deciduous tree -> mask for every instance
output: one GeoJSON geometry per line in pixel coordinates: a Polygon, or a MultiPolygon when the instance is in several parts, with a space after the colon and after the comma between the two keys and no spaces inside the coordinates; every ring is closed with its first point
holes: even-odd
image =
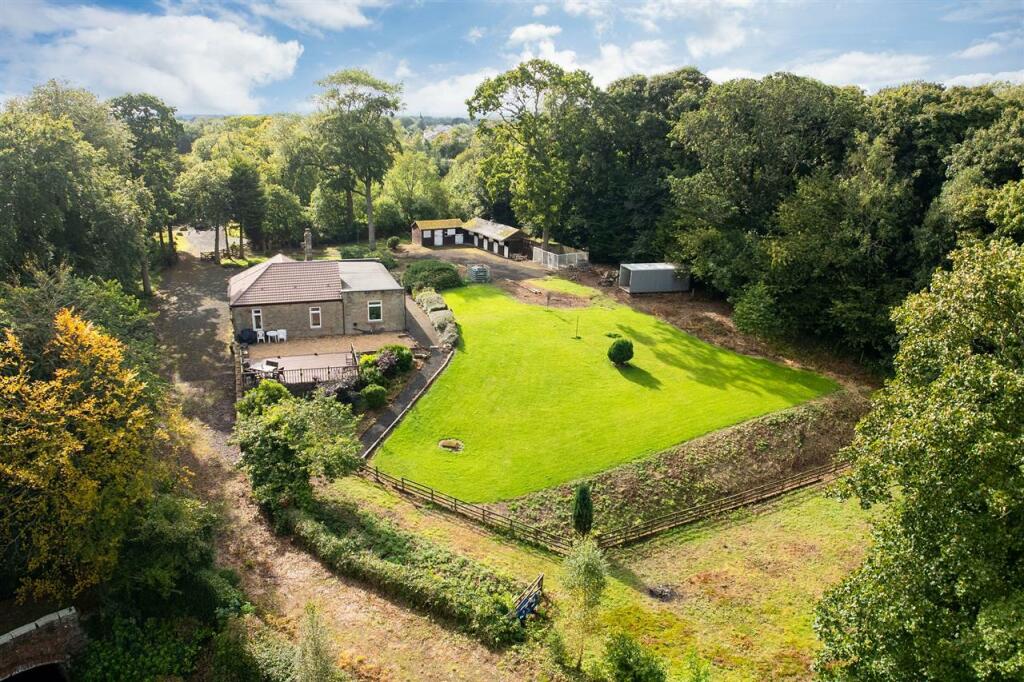
{"type": "Polygon", "coordinates": [[[864,506],[883,504],[865,563],[825,597],[818,609],[815,627],[824,644],[816,665],[823,678],[838,680],[1010,680],[1024,676],[1024,471],[1021,466],[1024,438],[1024,248],[1005,239],[983,244],[977,243],[952,253],[952,270],[935,273],[929,290],[912,296],[893,313],[901,341],[895,361],[895,375],[878,395],[845,454],[855,469],[840,489],[845,497],[858,497],[864,506]]]}
{"type": "Polygon", "coordinates": [[[0,517],[0,548],[21,563],[20,597],[63,599],[76,596],[110,576],[117,562],[120,544],[141,502],[150,497],[152,448],[163,437],[151,407],[147,404],[144,385],[124,363],[124,348],[120,342],[103,334],[65,308],[54,319],[54,336],[46,348],[44,361],[54,368],[38,379],[19,339],[8,329],[0,346],[0,483],[4,504],[0,517]]]}

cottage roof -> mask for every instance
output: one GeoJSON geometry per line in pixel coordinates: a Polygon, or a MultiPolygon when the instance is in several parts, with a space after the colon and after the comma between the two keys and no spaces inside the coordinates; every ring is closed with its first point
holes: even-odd
{"type": "Polygon", "coordinates": [[[327,260],[295,261],[281,253],[230,278],[228,288],[229,305],[234,306],[339,300],[345,291],[371,291],[398,290],[402,288],[379,261],[362,259],[334,261],[327,260]]]}
{"type": "Polygon", "coordinates": [[[480,218],[474,218],[464,223],[463,228],[466,230],[494,240],[503,241],[515,236],[524,234],[520,229],[480,218]]]}
{"type": "Polygon", "coordinates": [[[455,218],[451,219],[419,220],[413,222],[413,227],[420,229],[435,229],[458,228],[463,226],[463,223],[460,219],[455,218]]]}

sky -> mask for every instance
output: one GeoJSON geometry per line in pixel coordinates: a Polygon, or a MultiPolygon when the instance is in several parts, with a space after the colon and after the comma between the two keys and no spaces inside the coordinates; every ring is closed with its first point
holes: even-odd
{"type": "Polygon", "coordinates": [[[1024,83],[1024,0],[956,2],[949,0],[863,0],[845,3],[805,0],[553,0],[549,2],[349,0],[97,0],[88,3],[59,0],[0,0],[0,101],[27,93],[34,84],[57,77],[106,97],[133,91],[158,95],[184,115],[307,112],[315,108],[316,81],[337,69],[361,67],[384,79],[404,83],[403,113],[442,116],[466,116],[465,101],[481,81],[532,57],[544,57],[567,68],[585,68],[600,87],[632,73],[653,74],[684,66],[696,66],[716,82],[785,70],[840,85],[854,84],[869,91],[915,79],[967,86],[1000,79],[1024,83]]]}

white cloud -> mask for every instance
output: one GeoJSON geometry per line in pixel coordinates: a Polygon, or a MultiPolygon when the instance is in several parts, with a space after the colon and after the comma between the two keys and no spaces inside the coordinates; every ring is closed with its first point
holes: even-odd
{"type": "Polygon", "coordinates": [[[723,54],[731,51],[741,46],[745,42],[747,34],[738,17],[732,20],[720,22],[714,25],[709,32],[702,34],[691,34],[686,39],[687,50],[695,58],[723,54]]]}
{"type": "Polygon", "coordinates": [[[874,90],[889,85],[926,77],[931,66],[931,58],[925,55],[886,52],[878,53],[869,53],[858,51],[851,51],[823,60],[795,64],[786,69],[794,73],[812,77],[834,85],[856,85],[868,90],[874,90]]]}
{"type": "Polygon", "coordinates": [[[591,75],[596,84],[603,87],[615,80],[633,74],[641,73],[645,74],[665,72],[676,67],[670,58],[671,46],[663,40],[647,40],[637,41],[624,47],[614,44],[602,44],[596,57],[590,60],[580,59],[577,53],[571,49],[559,50],[551,40],[542,40],[527,48],[512,61],[517,62],[537,58],[548,60],[568,70],[583,69],[591,75]]]}
{"type": "Polygon", "coordinates": [[[471,43],[475,43],[482,38],[485,34],[485,29],[481,27],[472,27],[467,33],[465,37],[466,40],[471,43]]]}
{"type": "Polygon", "coordinates": [[[533,7],[532,11],[532,15],[536,17],[540,17],[544,16],[548,14],[549,10],[548,6],[544,4],[538,4],[533,7]]]}
{"type": "Polygon", "coordinates": [[[548,40],[559,34],[562,30],[560,26],[554,25],[547,25],[536,23],[532,23],[516,27],[511,33],[508,40],[508,44],[520,44],[531,43],[544,40],[548,40]]]}
{"type": "Polygon", "coordinates": [[[1003,48],[998,42],[989,40],[971,46],[963,50],[954,53],[953,56],[958,58],[971,59],[982,58],[990,56],[999,52],[1003,48]]]}
{"type": "Polygon", "coordinates": [[[705,75],[713,81],[717,83],[738,79],[760,79],[764,74],[743,68],[721,67],[707,71],[705,75]]]}
{"type": "Polygon", "coordinates": [[[88,88],[105,97],[132,91],[153,92],[185,113],[246,113],[260,111],[261,103],[254,91],[257,87],[292,76],[303,47],[296,41],[283,41],[244,28],[232,22],[193,15],[158,15],[101,9],[90,6],[59,6],[37,3],[31,15],[15,12],[20,3],[3,3],[8,10],[0,11],[1,44],[0,60],[6,61],[6,77],[22,85],[58,77],[88,88]]]}
{"type": "Polygon", "coordinates": [[[403,79],[415,75],[414,71],[409,67],[408,60],[404,59],[401,59],[396,67],[394,74],[396,78],[403,79]]]}
{"type": "Polygon", "coordinates": [[[563,6],[565,11],[572,16],[586,16],[593,19],[597,19],[605,16],[610,8],[610,3],[606,0],[565,0],[563,6]]]}
{"type": "Polygon", "coordinates": [[[1024,70],[1017,70],[1019,71],[986,72],[967,74],[944,79],[945,84],[951,86],[974,86],[992,82],[1005,81],[1017,84],[1024,84],[1024,70]]]}
{"type": "Polygon", "coordinates": [[[454,76],[425,84],[406,93],[404,100],[404,112],[413,115],[418,114],[438,116],[467,116],[465,102],[474,92],[476,88],[484,79],[498,75],[498,70],[487,68],[475,72],[454,76]]]}
{"type": "Polygon", "coordinates": [[[268,2],[256,2],[251,5],[251,11],[255,14],[278,22],[300,31],[320,35],[321,29],[334,31],[370,25],[371,21],[364,13],[365,9],[379,7],[384,3],[380,0],[336,0],[328,2],[312,2],[308,0],[272,0],[268,2]]]}

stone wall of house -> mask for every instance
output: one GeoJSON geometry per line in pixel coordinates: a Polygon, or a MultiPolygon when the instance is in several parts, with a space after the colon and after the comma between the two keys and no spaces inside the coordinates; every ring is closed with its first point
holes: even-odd
{"type": "Polygon", "coordinates": [[[282,304],[238,307],[232,309],[232,320],[235,331],[252,328],[252,309],[259,309],[262,313],[264,330],[286,329],[289,340],[323,336],[340,335],[345,333],[345,312],[343,303],[338,301],[325,301],[323,302],[282,304]],[[321,327],[317,329],[310,329],[310,307],[321,307],[321,327]]]}
{"type": "Polygon", "coordinates": [[[362,292],[345,292],[344,297],[346,305],[346,320],[345,333],[352,334],[370,331],[378,332],[383,331],[387,332],[402,331],[406,329],[405,290],[394,290],[392,291],[362,292]],[[368,316],[368,302],[378,300],[383,302],[383,320],[378,323],[370,323],[368,316]]]}
{"type": "Polygon", "coordinates": [[[252,310],[257,307],[262,313],[264,330],[286,329],[289,340],[296,339],[382,331],[387,332],[402,331],[406,330],[405,294],[403,290],[371,292],[344,292],[342,301],[334,301],[235,307],[231,309],[232,322],[235,332],[252,328],[252,310]],[[383,320],[378,323],[369,321],[368,302],[380,300],[383,305],[383,320]],[[317,329],[310,328],[309,309],[315,306],[321,307],[321,327],[317,329]]]}

